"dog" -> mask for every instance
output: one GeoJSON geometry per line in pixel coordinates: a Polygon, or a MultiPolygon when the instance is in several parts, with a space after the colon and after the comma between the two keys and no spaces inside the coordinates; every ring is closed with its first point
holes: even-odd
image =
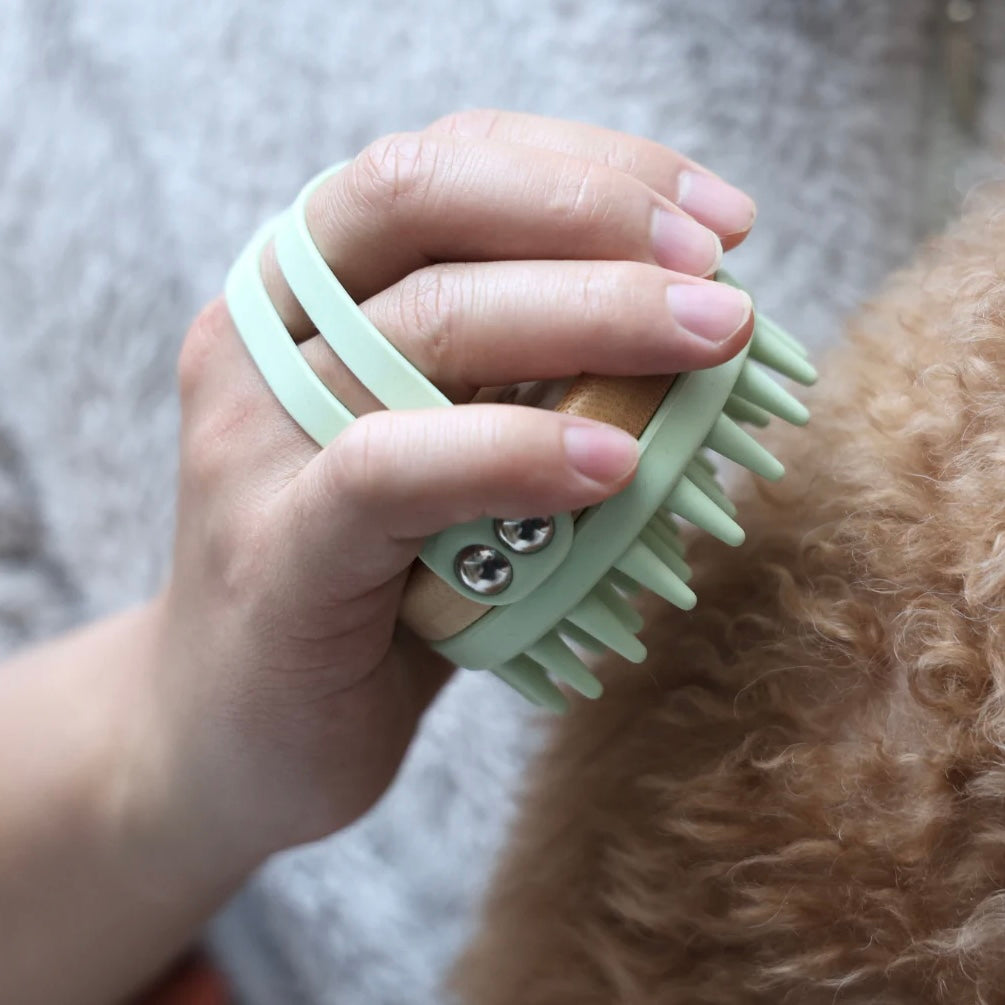
{"type": "Polygon", "coordinates": [[[769,445],[788,467],[779,485],[745,485],[737,500],[748,540],[737,553],[697,536],[691,548],[699,606],[688,615],[653,600],[646,602],[648,659],[641,668],[611,660],[601,669],[607,693],[556,721],[529,779],[518,821],[485,903],[479,932],[456,968],[451,985],[466,1005],[661,1005],[1005,1003],[1005,190],[989,188],[972,196],[961,221],[929,245],[862,310],[806,398],[814,417],[804,431],[778,431],[769,445]]]}

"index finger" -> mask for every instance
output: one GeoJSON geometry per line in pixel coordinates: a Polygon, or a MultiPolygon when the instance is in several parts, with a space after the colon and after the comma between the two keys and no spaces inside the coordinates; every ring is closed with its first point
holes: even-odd
{"type": "Polygon", "coordinates": [[[757,209],[750,196],[692,160],[655,141],[596,126],[530,114],[487,109],[476,109],[452,114],[435,121],[426,131],[500,140],[537,147],[596,161],[634,176],[665,197],[718,235],[725,251],[738,245],[752,228],[757,209]]]}

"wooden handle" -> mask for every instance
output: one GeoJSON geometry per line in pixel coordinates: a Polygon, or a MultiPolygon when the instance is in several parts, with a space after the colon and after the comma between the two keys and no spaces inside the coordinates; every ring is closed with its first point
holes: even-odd
{"type": "MultiPolygon", "coordinates": [[[[639,438],[665,397],[674,380],[674,376],[610,377],[582,375],[573,382],[555,410],[562,413],[602,421],[622,429],[639,438]]],[[[400,617],[402,621],[422,638],[433,642],[449,638],[475,622],[493,608],[461,595],[420,561],[415,561],[405,590],[400,617]]]]}

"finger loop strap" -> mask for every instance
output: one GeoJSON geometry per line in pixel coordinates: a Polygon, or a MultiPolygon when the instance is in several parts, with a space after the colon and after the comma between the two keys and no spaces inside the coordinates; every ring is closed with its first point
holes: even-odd
{"type": "Polygon", "coordinates": [[[286,411],[318,445],[324,447],[354,420],[354,416],[327,388],[310,366],[293,340],[267,293],[260,271],[261,256],[273,233],[275,220],[261,228],[233,265],[226,280],[225,297],[235,325],[249,352],[267,384],[286,411]]]}
{"type": "Polygon", "coordinates": [[[329,346],[352,372],[383,405],[390,409],[416,409],[448,406],[452,403],[383,336],[358,307],[334,274],[318,248],[308,228],[306,212],[309,200],[315,191],[342,168],[335,168],[321,174],[305,186],[294,204],[281,220],[276,235],[276,255],[279,266],[294,295],[329,346]]]}

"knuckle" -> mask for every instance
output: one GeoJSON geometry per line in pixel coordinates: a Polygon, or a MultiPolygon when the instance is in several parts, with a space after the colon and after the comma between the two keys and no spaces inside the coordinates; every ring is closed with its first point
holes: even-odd
{"type": "Polygon", "coordinates": [[[359,194],[370,207],[394,211],[404,203],[423,202],[427,194],[435,166],[436,154],[435,141],[418,133],[395,133],[373,142],[357,157],[352,166],[352,183],[359,194]]]}
{"type": "Polygon", "coordinates": [[[573,291],[572,296],[589,329],[595,334],[604,337],[623,333],[627,319],[635,314],[639,300],[639,292],[645,285],[645,278],[635,264],[627,262],[607,263],[598,262],[584,266],[578,280],[578,288],[573,291]]]}
{"type": "Polygon", "coordinates": [[[605,167],[631,175],[641,174],[642,160],[641,154],[638,144],[621,140],[614,140],[605,151],[601,161],[605,167]]]}
{"type": "Polygon", "coordinates": [[[456,314],[463,305],[464,292],[461,274],[450,266],[439,266],[420,270],[412,274],[406,282],[402,300],[402,322],[406,330],[412,331],[417,337],[417,346],[425,358],[426,369],[433,371],[439,376],[443,376],[442,371],[450,366],[453,351],[456,314]]]}
{"type": "Polygon", "coordinates": [[[440,132],[456,136],[470,137],[491,138],[502,117],[502,112],[496,109],[466,109],[443,116],[435,121],[430,127],[431,131],[440,132]]]}
{"type": "Polygon", "coordinates": [[[614,199],[609,185],[603,184],[600,174],[607,176],[609,170],[594,162],[590,162],[582,171],[572,211],[581,217],[585,226],[592,228],[606,227],[610,222],[614,209],[614,199]]]}
{"type": "Polygon", "coordinates": [[[586,235],[604,229],[610,224],[615,208],[613,195],[609,184],[604,184],[604,177],[610,172],[606,167],[593,161],[584,161],[563,173],[549,206],[556,216],[564,220],[570,218],[575,220],[579,232],[586,235]]]}
{"type": "Polygon", "coordinates": [[[192,322],[182,344],[177,361],[177,378],[180,395],[183,401],[190,398],[201,384],[205,374],[212,365],[214,356],[231,322],[225,299],[218,297],[204,308],[192,322]]]}
{"type": "Polygon", "coordinates": [[[596,335],[605,335],[608,328],[607,318],[609,319],[615,306],[614,283],[611,269],[605,269],[598,265],[588,265],[583,269],[575,296],[585,325],[596,335]]]}
{"type": "Polygon", "coordinates": [[[611,293],[621,311],[631,311],[652,303],[654,299],[661,307],[658,317],[652,320],[663,324],[665,307],[664,294],[666,283],[666,272],[659,267],[637,262],[623,261],[611,264],[608,271],[611,293]]]}
{"type": "Polygon", "coordinates": [[[362,416],[356,420],[334,440],[332,458],[334,483],[341,495],[359,503],[364,503],[375,496],[382,476],[383,440],[380,429],[381,423],[374,421],[371,416],[362,416]]]}

